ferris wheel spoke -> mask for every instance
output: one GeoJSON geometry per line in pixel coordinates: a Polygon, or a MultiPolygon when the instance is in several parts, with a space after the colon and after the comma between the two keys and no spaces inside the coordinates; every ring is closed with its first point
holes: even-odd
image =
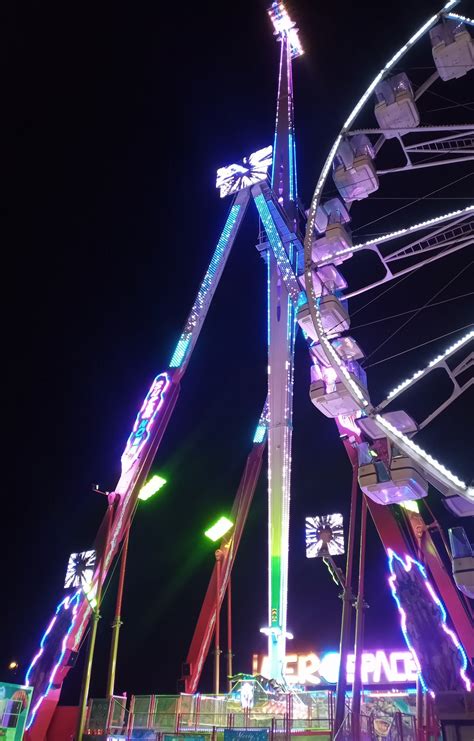
{"type": "MultiPolygon", "coordinates": [[[[470,367],[472,363],[474,355],[472,353],[458,365],[455,369],[451,370],[446,362],[452,355],[474,339],[474,329],[472,329],[453,343],[440,354],[431,359],[425,367],[416,371],[409,377],[393,388],[388,394],[385,400],[375,407],[375,411],[379,412],[395,399],[433,371],[441,367],[444,369],[452,381],[454,385],[459,385],[457,377],[470,367]]],[[[466,384],[469,385],[474,381],[471,378],[466,384]]]]}

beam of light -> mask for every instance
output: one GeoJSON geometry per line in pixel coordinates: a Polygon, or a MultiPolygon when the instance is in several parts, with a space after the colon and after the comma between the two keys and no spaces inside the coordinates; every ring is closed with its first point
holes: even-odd
{"type": "Polygon", "coordinates": [[[145,501],[152,497],[155,494],[167,483],[167,480],[162,477],[158,475],[154,475],[141,489],[139,494],[138,499],[145,501]]]}
{"type": "Polygon", "coordinates": [[[225,516],[221,516],[219,520],[204,533],[207,538],[214,542],[221,539],[224,535],[230,531],[233,526],[233,522],[225,516]]]}

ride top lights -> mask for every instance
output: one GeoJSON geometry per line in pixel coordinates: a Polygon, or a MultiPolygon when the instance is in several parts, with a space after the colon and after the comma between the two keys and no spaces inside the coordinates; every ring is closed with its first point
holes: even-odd
{"type": "Polygon", "coordinates": [[[37,711],[53,686],[55,677],[64,657],[68,638],[75,623],[81,593],[79,589],[72,597],[68,596],[60,602],[56,609],[55,614],[48,626],[41,640],[39,650],[31,662],[25,677],[25,686],[33,685],[36,696],[26,726],[27,731],[34,722],[37,711]],[[41,670],[37,676],[32,677],[34,670],[44,653],[53,651],[55,661],[51,673],[46,677],[41,677],[41,670]],[[69,623],[66,630],[59,637],[55,635],[54,627],[61,623],[69,623]],[[49,646],[50,640],[54,645],[49,646]],[[58,646],[58,637],[60,642],[58,646]]]}
{"type": "Polygon", "coordinates": [[[272,154],[273,148],[271,145],[253,153],[248,157],[244,157],[242,161],[242,165],[236,163],[217,169],[216,188],[220,189],[220,197],[223,198],[267,179],[268,171],[272,163],[272,154]]]}
{"type": "Polygon", "coordinates": [[[160,374],[155,378],[149,391],[138,414],[131,434],[128,440],[123,454],[121,459],[122,467],[122,473],[127,473],[139,457],[144,445],[150,436],[151,428],[156,417],[163,404],[164,398],[170,384],[170,376],[165,372],[160,374]]]}
{"type": "Polygon", "coordinates": [[[154,475],[141,489],[138,498],[139,500],[146,501],[159,491],[168,481],[162,477],[158,475],[154,475]]]}
{"type": "Polygon", "coordinates": [[[286,36],[289,42],[291,57],[293,59],[301,56],[304,52],[298,35],[298,31],[294,23],[290,18],[283,2],[273,2],[267,11],[274,27],[274,32],[280,39],[286,36]]]}
{"type": "Polygon", "coordinates": [[[343,519],[342,514],[337,513],[332,515],[309,517],[305,517],[306,555],[307,558],[311,558],[344,555],[344,542],[343,519]]]}
{"type": "Polygon", "coordinates": [[[84,587],[92,582],[97,555],[95,550],[87,550],[87,551],[76,553],[72,553],[69,558],[64,584],[64,588],[79,587],[84,587]]]}
{"type": "Polygon", "coordinates": [[[444,360],[450,355],[462,347],[466,343],[472,339],[474,339],[474,330],[473,329],[450,346],[442,353],[432,359],[424,369],[418,370],[409,378],[397,385],[395,388],[391,390],[387,396],[387,400],[398,394],[412,384],[416,380],[436,365],[444,360]]]}
{"type": "Polygon", "coordinates": [[[204,533],[207,538],[214,542],[218,541],[226,534],[230,531],[233,526],[233,522],[225,516],[221,516],[219,520],[204,533]]]}
{"type": "Polygon", "coordinates": [[[391,575],[388,580],[392,594],[397,604],[400,613],[402,630],[406,643],[412,654],[418,669],[419,677],[424,690],[429,692],[433,696],[440,691],[470,691],[471,683],[466,674],[467,664],[467,657],[457,636],[446,624],[447,615],[445,608],[428,579],[424,567],[410,556],[400,557],[392,549],[388,549],[388,562],[391,575]]]}

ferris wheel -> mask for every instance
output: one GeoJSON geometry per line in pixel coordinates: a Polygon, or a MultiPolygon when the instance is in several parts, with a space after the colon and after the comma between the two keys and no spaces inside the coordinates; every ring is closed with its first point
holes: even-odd
{"type": "Polygon", "coordinates": [[[473,117],[473,105],[456,98],[456,89],[450,92],[450,85],[474,70],[474,45],[468,29],[474,22],[449,10],[457,3],[450,0],[439,14],[432,17],[397,51],[371,83],[346,120],[331,149],[318,179],[308,215],[305,243],[305,271],[303,280],[308,301],[298,311],[297,320],[311,342],[310,351],[313,360],[310,395],[314,405],[328,417],[360,416],[357,426],[373,439],[387,438],[405,461],[391,460],[388,482],[381,482],[370,456],[360,474],[361,487],[370,498],[384,505],[426,496],[428,481],[444,496],[451,511],[461,517],[474,515],[474,488],[419,446],[412,437],[473,384],[473,380],[461,381],[472,362],[472,353],[453,369],[448,359],[474,339],[473,323],[462,317],[429,363],[418,369],[409,366],[407,376],[382,400],[372,399],[366,371],[367,362],[383,345],[389,349],[391,339],[448,287],[449,280],[426,301],[426,305],[401,313],[400,326],[386,335],[378,347],[363,351],[355,339],[347,334],[352,323],[347,300],[371,294],[364,306],[377,300],[380,307],[384,295],[403,284],[411,298],[415,292],[408,278],[422,276],[422,268],[464,249],[461,273],[473,274],[474,206],[471,198],[458,197],[460,191],[472,195],[474,148],[474,124],[456,122],[473,117]],[[435,369],[441,368],[449,376],[453,389],[448,401],[418,424],[403,411],[386,412],[386,407],[435,369]],[[365,259],[362,276],[352,269],[347,271],[358,282],[353,288],[344,271],[364,253],[370,253],[372,261],[365,259]],[[408,74],[412,57],[416,60],[415,79],[408,74]],[[429,64],[419,68],[420,46],[429,64]]]}
{"type": "MultiPolygon", "coordinates": [[[[433,580],[449,606],[449,612],[468,655],[473,656],[472,609],[460,594],[454,595],[443,582],[443,566],[430,556],[426,524],[419,512],[419,501],[427,497],[429,483],[453,515],[470,519],[474,514],[474,488],[418,443],[417,435],[472,386],[474,324],[470,316],[451,309],[449,331],[436,333],[436,323],[421,332],[417,346],[396,353],[392,341],[424,310],[462,298],[467,294],[447,298],[442,292],[461,278],[474,282],[474,172],[474,108],[466,79],[473,79],[474,45],[469,29],[474,21],[452,11],[457,2],[450,0],[441,11],[426,21],[387,62],[353,108],[333,144],[319,176],[309,209],[304,245],[304,275],[299,277],[307,297],[297,314],[297,320],[308,340],[311,363],[310,401],[326,416],[335,419],[379,533],[386,526],[376,521],[397,504],[433,580]],[[431,395],[422,382],[435,371],[449,381],[447,395],[418,420],[405,410],[403,394],[431,395]],[[408,357],[406,377],[380,399],[380,382],[371,386],[368,368],[402,356],[408,357]],[[412,309],[422,276],[433,277],[432,264],[442,260],[446,278],[412,309]],[[353,318],[367,306],[378,310],[374,320],[364,323],[364,350],[354,330],[353,318]],[[383,302],[399,295],[397,313],[384,317],[383,302]],[[420,347],[423,362],[411,359],[420,347]],[[449,257],[455,255],[455,270],[449,269],[449,257]],[[435,348],[426,362],[428,345],[435,348]],[[463,601],[458,610],[450,602],[463,601]]],[[[472,547],[462,527],[450,531],[452,554],[466,557],[463,570],[452,569],[459,590],[469,597],[474,596],[472,547]]],[[[388,531],[382,539],[388,553],[394,581],[392,537],[399,548],[402,541],[388,531]]],[[[410,631],[406,629],[406,612],[393,588],[392,593],[405,617],[405,637],[410,646],[410,631]]],[[[461,676],[468,663],[466,655],[460,661],[461,676]]]]}

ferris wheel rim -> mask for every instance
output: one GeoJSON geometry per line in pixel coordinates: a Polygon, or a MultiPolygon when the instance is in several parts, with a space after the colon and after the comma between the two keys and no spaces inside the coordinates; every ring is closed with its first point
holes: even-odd
{"type": "MultiPolygon", "coordinates": [[[[459,4],[460,0],[448,0],[438,12],[427,20],[389,60],[372,81],[350,113],[329,151],[315,187],[308,213],[304,243],[304,269],[307,303],[312,323],[319,343],[328,361],[347,391],[358,406],[363,415],[369,416],[380,431],[407,454],[412,456],[424,469],[428,469],[432,477],[443,486],[447,485],[456,493],[471,502],[474,501],[474,489],[463,481],[421,448],[407,436],[397,430],[380,415],[378,408],[374,406],[351,377],[344,361],[334,349],[324,330],[312,278],[313,261],[312,256],[312,242],[315,225],[317,209],[339,145],[377,86],[424,34],[452,9],[459,4]]],[[[467,208],[472,209],[474,204],[467,208]]]]}

